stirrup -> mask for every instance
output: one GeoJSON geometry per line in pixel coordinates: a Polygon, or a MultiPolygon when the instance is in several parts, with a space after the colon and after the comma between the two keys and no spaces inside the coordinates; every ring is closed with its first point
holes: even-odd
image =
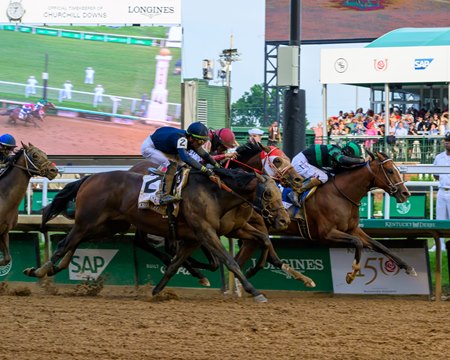
{"type": "Polygon", "coordinates": [[[172,203],[177,202],[183,199],[180,196],[172,195],[167,194],[162,197],[159,202],[160,202],[160,205],[166,205],[172,203]]]}
{"type": "Polygon", "coordinates": [[[301,207],[301,204],[299,202],[299,196],[293,191],[292,191],[288,194],[288,198],[292,201],[290,202],[295,206],[299,208],[301,207]]]}

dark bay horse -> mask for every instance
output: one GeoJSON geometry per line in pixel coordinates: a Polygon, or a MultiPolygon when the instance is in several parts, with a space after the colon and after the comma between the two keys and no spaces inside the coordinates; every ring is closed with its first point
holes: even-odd
{"type": "MultiPolygon", "coordinates": [[[[217,184],[198,171],[191,170],[188,183],[182,192],[183,200],[179,203],[180,211],[177,221],[177,240],[181,240],[176,254],[161,280],[153,290],[153,294],[159,293],[185,260],[201,245],[219,259],[241,282],[245,290],[253,296],[257,302],[268,300],[248,282],[235,261],[228,253],[221,243],[219,235],[227,233],[239,223],[239,228],[248,227],[247,221],[254,207],[262,212],[272,227],[281,230],[289,224],[289,217],[282,204],[280,191],[273,180],[268,176],[248,173],[241,170],[223,169],[214,169],[215,173],[231,192],[219,189],[217,184]],[[222,218],[232,209],[246,203],[249,210],[246,216],[241,213],[228,223],[223,222],[222,218]]],[[[171,235],[167,221],[159,214],[150,210],[137,209],[138,198],[142,183],[142,174],[120,171],[114,171],[95,174],[68,184],[53,200],[51,204],[44,209],[42,223],[44,224],[66,209],[69,201],[76,197],[75,224],[67,235],[58,245],[50,260],[40,268],[25,269],[24,273],[30,276],[42,277],[46,275],[53,275],[68,267],[71,258],[81,241],[93,240],[127,231],[132,223],[143,232],[167,238],[171,235]]]]}
{"type": "Polygon", "coordinates": [[[46,177],[51,180],[55,178],[58,173],[56,166],[48,160],[47,155],[41,150],[29,143],[28,146],[22,143],[22,148],[16,151],[9,161],[9,166],[0,176],[0,249],[3,254],[3,258],[0,262],[0,266],[7,265],[11,260],[9,249],[9,231],[14,228],[18,220],[18,209],[21,202],[24,197],[31,177],[34,176],[41,176],[46,177]]]}
{"type": "Polygon", "coordinates": [[[40,127],[36,121],[37,120],[43,121],[45,117],[45,112],[50,109],[56,109],[55,105],[49,101],[42,109],[38,110],[34,110],[29,113],[22,118],[21,119],[20,114],[21,108],[16,108],[12,110],[9,114],[8,123],[16,125],[18,121],[19,122],[24,122],[25,127],[26,126],[31,123],[35,127],[40,127]]]}
{"type": "MultiPolygon", "coordinates": [[[[328,246],[335,244],[342,244],[355,248],[355,254],[351,272],[347,273],[346,279],[347,283],[351,283],[360,269],[360,262],[362,249],[367,248],[378,252],[386,256],[396,263],[399,268],[405,270],[407,274],[416,275],[415,269],[406,263],[382,244],[368,236],[360,227],[359,208],[361,199],[373,188],[380,188],[396,198],[397,202],[401,203],[407,200],[410,194],[403,181],[400,173],[393,161],[386,154],[379,152],[374,155],[368,151],[371,158],[364,166],[338,174],[323,185],[319,186],[303,203],[308,233],[305,238],[312,241],[317,241],[322,244],[328,246]]],[[[298,221],[292,221],[287,230],[279,231],[271,231],[271,234],[301,236],[298,221]]],[[[242,255],[246,261],[251,254],[252,250],[248,249],[247,253],[242,255]]],[[[251,224],[258,228],[258,221],[250,220],[251,224]]]]}
{"type": "MultiPolygon", "coordinates": [[[[228,237],[239,239],[242,244],[235,261],[242,267],[248,255],[254,253],[257,249],[261,249],[261,254],[254,267],[247,270],[246,276],[251,277],[264,267],[266,261],[285,272],[297,280],[301,281],[308,287],[315,287],[313,280],[292,268],[281,260],[277,254],[269,237],[264,218],[256,212],[252,213],[252,227],[242,227],[239,222],[233,227],[227,226],[228,232],[223,234],[228,237]],[[244,261],[242,255],[246,256],[244,261]],[[256,231],[256,227],[261,231],[256,231]]],[[[232,168],[241,168],[247,171],[267,174],[284,185],[296,189],[301,188],[302,178],[292,166],[288,157],[279,149],[275,147],[266,147],[259,143],[247,143],[237,148],[237,158],[228,161],[225,166],[232,168]]],[[[137,245],[145,248],[164,262],[168,262],[167,256],[144,241],[144,233],[138,232],[136,238],[137,245]]],[[[149,168],[158,166],[147,160],[142,160],[128,170],[142,174],[147,174],[149,168]]],[[[233,209],[220,220],[226,224],[234,224],[230,219],[238,218],[243,210],[247,214],[248,208],[243,209],[238,207],[233,209]]],[[[199,278],[201,284],[208,284],[207,280],[188,263],[183,265],[195,276],[199,278]]],[[[218,265],[213,258],[209,258],[213,263],[206,267],[213,272],[218,265]]],[[[194,261],[195,265],[205,269],[205,266],[194,261]]]]}

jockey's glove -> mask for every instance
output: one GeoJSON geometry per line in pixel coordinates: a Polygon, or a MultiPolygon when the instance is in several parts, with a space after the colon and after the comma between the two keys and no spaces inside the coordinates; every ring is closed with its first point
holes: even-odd
{"type": "Polygon", "coordinates": [[[204,166],[202,166],[201,169],[202,172],[206,173],[206,176],[207,174],[210,178],[210,176],[214,176],[215,175],[213,171],[211,169],[207,168],[204,166]]]}

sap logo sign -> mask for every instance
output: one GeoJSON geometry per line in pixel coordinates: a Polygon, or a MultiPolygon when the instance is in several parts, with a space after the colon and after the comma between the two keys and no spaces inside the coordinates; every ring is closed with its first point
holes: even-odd
{"type": "Polygon", "coordinates": [[[114,249],[77,249],[75,252],[69,265],[69,276],[70,280],[85,280],[89,279],[93,280],[97,280],[107,266],[111,261],[113,257],[117,254],[118,250],[114,249]]]}
{"type": "Polygon", "coordinates": [[[415,59],[414,66],[415,70],[425,70],[431,63],[434,59],[432,58],[429,58],[425,59],[415,59]]]}

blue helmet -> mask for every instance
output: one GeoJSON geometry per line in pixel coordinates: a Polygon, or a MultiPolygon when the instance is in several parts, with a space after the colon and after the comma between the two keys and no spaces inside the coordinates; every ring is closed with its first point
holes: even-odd
{"type": "Polygon", "coordinates": [[[16,147],[16,142],[15,138],[12,135],[8,134],[4,134],[0,136],[0,145],[2,145],[8,147],[16,147]]]}
{"type": "Polygon", "coordinates": [[[195,122],[191,124],[190,124],[187,130],[186,129],[186,134],[195,138],[203,140],[208,140],[209,138],[208,133],[208,129],[203,123],[199,122],[195,122]]]}

